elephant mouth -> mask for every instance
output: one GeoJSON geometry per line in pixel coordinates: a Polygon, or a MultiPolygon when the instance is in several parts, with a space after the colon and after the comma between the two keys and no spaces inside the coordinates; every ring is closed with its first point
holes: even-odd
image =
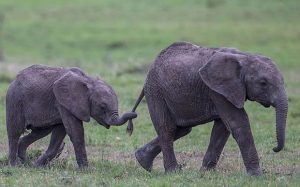
{"type": "Polygon", "coordinates": [[[105,120],[96,120],[98,123],[99,124],[106,128],[107,129],[111,128],[109,127],[111,126],[103,121],[105,120]]]}
{"type": "Polygon", "coordinates": [[[261,102],[259,103],[262,104],[264,107],[269,108],[271,105],[269,103],[261,102]]]}

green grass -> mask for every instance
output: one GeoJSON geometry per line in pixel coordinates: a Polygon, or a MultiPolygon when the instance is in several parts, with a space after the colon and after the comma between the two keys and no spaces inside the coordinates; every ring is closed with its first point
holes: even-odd
{"type": "MultiPolygon", "coordinates": [[[[300,2],[296,0],[250,0],[156,0],[152,1],[124,0],[76,0],[72,1],[62,0],[28,0],[24,1],[10,0],[0,0],[0,57],[3,52],[4,62],[0,62],[0,186],[181,186],[300,186],[300,129],[298,123],[300,119],[300,61],[300,2]],[[184,165],[183,172],[165,175],[163,171],[161,154],[157,157],[152,174],[145,171],[138,165],[133,155],[134,150],[151,140],[155,135],[145,102],[138,107],[139,117],[134,121],[135,129],[131,138],[126,135],[126,126],[116,127],[106,130],[94,121],[85,125],[86,144],[90,166],[87,171],[79,171],[76,167],[72,145],[67,137],[64,152],[46,168],[36,169],[29,162],[19,168],[10,168],[7,164],[7,138],[5,124],[5,96],[8,85],[18,71],[31,64],[41,63],[56,66],[78,66],[92,76],[99,75],[113,86],[118,95],[121,112],[130,110],[142,88],[147,69],[161,49],[176,41],[188,41],[205,46],[229,46],[271,57],[283,72],[289,97],[289,110],[285,150],[275,155],[271,150],[275,144],[274,110],[264,108],[256,103],[247,102],[246,106],[262,166],[266,172],[264,177],[250,177],[246,174],[237,144],[231,136],[228,142],[216,170],[211,172],[198,172],[207,146],[212,126],[208,124],[194,128],[191,134],[176,142],[175,147],[178,161],[184,165]]],[[[47,147],[49,138],[45,138],[31,146],[29,152],[33,160],[47,147]]]]}

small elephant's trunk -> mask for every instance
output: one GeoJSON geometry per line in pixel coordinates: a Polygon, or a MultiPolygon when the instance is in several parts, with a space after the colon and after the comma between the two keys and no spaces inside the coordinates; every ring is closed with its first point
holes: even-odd
{"type": "Polygon", "coordinates": [[[115,115],[113,116],[111,121],[109,125],[112,126],[120,126],[126,123],[127,121],[137,117],[137,114],[134,112],[126,112],[128,113],[124,113],[120,118],[118,115],[115,115]]]}
{"type": "Polygon", "coordinates": [[[282,150],[284,146],[285,140],[285,135],[286,123],[288,108],[288,101],[287,96],[285,92],[282,92],[279,97],[279,99],[276,103],[275,105],[276,115],[276,132],[277,142],[277,146],[273,148],[274,153],[275,152],[278,152],[282,150]]]}

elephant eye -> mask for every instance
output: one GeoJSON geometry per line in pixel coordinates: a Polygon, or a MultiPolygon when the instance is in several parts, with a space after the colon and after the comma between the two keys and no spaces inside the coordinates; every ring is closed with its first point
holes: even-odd
{"type": "Polygon", "coordinates": [[[265,80],[261,80],[259,83],[262,87],[266,87],[267,86],[267,82],[265,80]]]}
{"type": "Polygon", "coordinates": [[[107,107],[106,104],[100,104],[100,108],[102,111],[106,110],[107,107]]]}

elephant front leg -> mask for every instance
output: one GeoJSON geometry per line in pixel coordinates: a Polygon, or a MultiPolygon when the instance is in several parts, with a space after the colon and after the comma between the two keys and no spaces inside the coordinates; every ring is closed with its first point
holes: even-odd
{"type": "Polygon", "coordinates": [[[262,171],[259,164],[259,158],[255,146],[252,134],[249,123],[245,123],[244,126],[238,126],[232,127],[232,134],[238,145],[241,152],[244,163],[245,166],[248,174],[251,175],[258,176],[262,175],[262,171]]]}
{"type": "Polygon", "coordinates": [[[211,97],[223,122],[231,132],[238,145],[241,152],[244,163],[248,174],[257,176],[262,175],[262,171],[259,164],[259,160],[256,148],[255,147],[254,141],[251,130],[249,120],[244,108],[237,108],[221,95],[216,93],[211,93],[211,97]]]}
{"type": "Polygon", "coordinates": [[[214,169],[217,164],[218,161],[224,147],[227,141],[230,134],[225,125],[222,121],[221,119],[218,119],[214,121],[214,125],[212,129],[209,146],[204,157],[202,165],[201,170],[205,170],[214,169]]]}
{"type": "MultiPolygon", "coordinates": [[[[150,172],[152,170],[153,162],[156,156],[161,152],[161,148],[159,142],[159,138],[157,137],[142,147],[138,149],[135,153],[135,156],[141,166],[146,170],[150,172]]],[[[190,133],[192,128],[177,128],[176,130],[175,137],[174,141],[190,133]]]]}
{"type": "Polygon", "coordinates": [[[71,113],[64,108],[60,106],[60,112],[62,116],[63,122],[64,127],[73,145],[77,163],[79,167],[83,169],[84,168],[88,167],[88,163],[86,151],[85,147],[84,130],[82,122],[71,114],[71,113]]]}

